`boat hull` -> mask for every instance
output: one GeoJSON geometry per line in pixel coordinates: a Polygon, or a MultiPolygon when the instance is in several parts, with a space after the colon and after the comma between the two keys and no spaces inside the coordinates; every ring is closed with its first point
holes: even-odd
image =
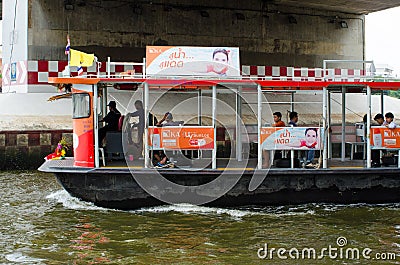
{"type": "MultiPolygon", "coordinates": [[[[226,178],[237,179],[237,174],[241,174],[239,179],[230,190],[216,200],[211,200],[205,205],[223,207],[229,207],[249,205],[281,205],[326,202],[344,204],[361,203],[379,203],[400,202],[400,169],[363,169],[329,170],[325,169],[313,170],[292,169],[284,170],[255,171],[251,170],[240,172],[231,172],[226,178]],[[249,190],[250,181],[254,174],[268,174],[258,187],[254,191],[249,190]]],[[[152,185],[154,190],[160,189],[155,198],[144,190],[137,181],[151,176],[155,171],[142,170],[130,171],[126,169],[102,169],[82,171],[60,169],[53,172],[61,185],[73,196],[102,207],[127,210],[166,204],[169,200],[167,193],[163,193],[164,186],[152,185]]],[[[179,170],[163,170],[157,172],[170,181],[174,183],[185,185],[187,187],[177,191],[176,195],[188,198],[192,195],[199,196],[191,187],[203,184],[213,180],[219,176],[222,172],[209,170],[197,172],[190,172],[179,170]]],[[[184,200],[175,203],[183,203],[188,202],[184,200]]]]}

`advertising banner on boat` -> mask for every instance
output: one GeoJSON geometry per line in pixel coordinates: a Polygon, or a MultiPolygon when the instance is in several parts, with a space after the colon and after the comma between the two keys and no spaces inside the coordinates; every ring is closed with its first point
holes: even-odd
{"type": "Polygon", "coordinates": [[[316,127],[262,127],[261,130],[261,137],[262,149],[271,150],[298,150],[317,149],[321,149],[322,147],[323,132],[322,128],[316,127]]]}
{"type": "Polygon", "coordinates": [[[168,126],[166,127],[161,127],[149,128],[149,141],[148,141],[150,149],[163,149],[196,150],[200,149],[203,150],[210,150],[214,149],[214,127],[194,126],[177,126],[172,127],[168,126]]]}
{"type": "Polygon", "coordinates": [[[240,77],[240,71],[239,48],[231,47],[201,47],[179,46],[146,46],[146,72],[148,75],[171,76],[183,76],[216,77],[220,78],[229,77],[240,77]]]}
{"type": "Polygon", "coordinates": [[[400,148],[400,128],[391,129],[384,127],[373,127],[370,132],[371,138],[370,137],[371,144],[371,148],[380,149],[388,149],[393,148],[395,149],[400,148]]]}

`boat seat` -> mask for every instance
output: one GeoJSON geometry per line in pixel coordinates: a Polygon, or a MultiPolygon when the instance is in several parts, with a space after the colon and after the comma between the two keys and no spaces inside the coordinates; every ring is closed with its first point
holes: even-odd
{"type": "Polygon", "coordinates": [[[106,134],[106,145],[105,150],[104,150],[107,156],[107,159],[124,159],[124,155],[122,141],[122,129],[125,116],[121,115],[119,119],[118,126],[118,131],[108,131],[106,134]]]}
{"type": "Polygon", "coordinates": [[[118,131],[110,131],[106,133],[106,143],[105,152],[107,156],[107,159],[124,159],[124,154],[122,142],[122,132],[118,131]]]}
{"type": "Polygon", "coordinates": [[[366,159],[366,143],[364,137],[365,139],[364,133],[365,135],[364,128],[364,124],[362,123],[356,123],[355,126],[356,141],[355,142],[346,142],[346,144],[350,144],[351,146],[350,160],[353,160],[354,156],[354,153],[357,152],[357,148],[358,146],[362,146],[363,148],[363,159],[366,159]],[[357,141],[358,139],[361,141],[357,141]]]}

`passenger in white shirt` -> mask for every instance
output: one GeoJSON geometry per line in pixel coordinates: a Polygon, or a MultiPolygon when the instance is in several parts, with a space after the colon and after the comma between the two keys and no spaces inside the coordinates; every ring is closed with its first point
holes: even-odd
{"type": "Polygon", "coordinates": [[[385,114],[385,122],[384,120],[383,126],[384,126],[388,128],[393,129],[397,127],[396,123],[392,120],[394,120],[394,116],[393,113],[389,112],[385,114]]]}

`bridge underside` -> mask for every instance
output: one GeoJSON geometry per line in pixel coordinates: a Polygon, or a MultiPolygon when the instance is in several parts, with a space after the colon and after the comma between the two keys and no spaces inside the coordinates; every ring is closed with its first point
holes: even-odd
{"type": "Polygon", "coordinates": [[[297,7],[309,8],[322,10],[343,12],[344,13],[348,13],[361,15],[383,10],[399,6],[399,2],[396,0],[370,1],[366,0],[355,0],[351,1],[337,0],[300,0],[302,1],[294,0],[282,0],[268,1],[266,2],[271,2],[279,5],[283,5],[297,7]]]}
{"type": "MultiPolygon", "coordinates": [[[[293,0],[264,0],[263,2],[272,4],[289,6],[315,9],[331,11],[337,11],[339,12],[356,14],[360,15],[383,10],[399,6],[398,0],[371,1],[365,0],[342,1],[344,0],[293,0]]],[[[95,1],[85,0],[73,0],[69,2],[80,4],[82,5],[95,1]]],[[[0,19],[2,19],[2,9],[3,2],[4,1],[0,0],[0,19]]],[[[230,3],[227,1],[216,1],[213,3],[217,5],[221,3],[225,4],[230,3]]],[[[129,1],[137,3],[141,1],[131,0],[127,0],[129,1]]],[[[168,4],[168,2],[171,2],[171,4],[176,1],[166,1],[164,3],[168,4]]],[[[126,1],[121,1],[117,0],[114,2],[128,2],[126,1]]]]}

